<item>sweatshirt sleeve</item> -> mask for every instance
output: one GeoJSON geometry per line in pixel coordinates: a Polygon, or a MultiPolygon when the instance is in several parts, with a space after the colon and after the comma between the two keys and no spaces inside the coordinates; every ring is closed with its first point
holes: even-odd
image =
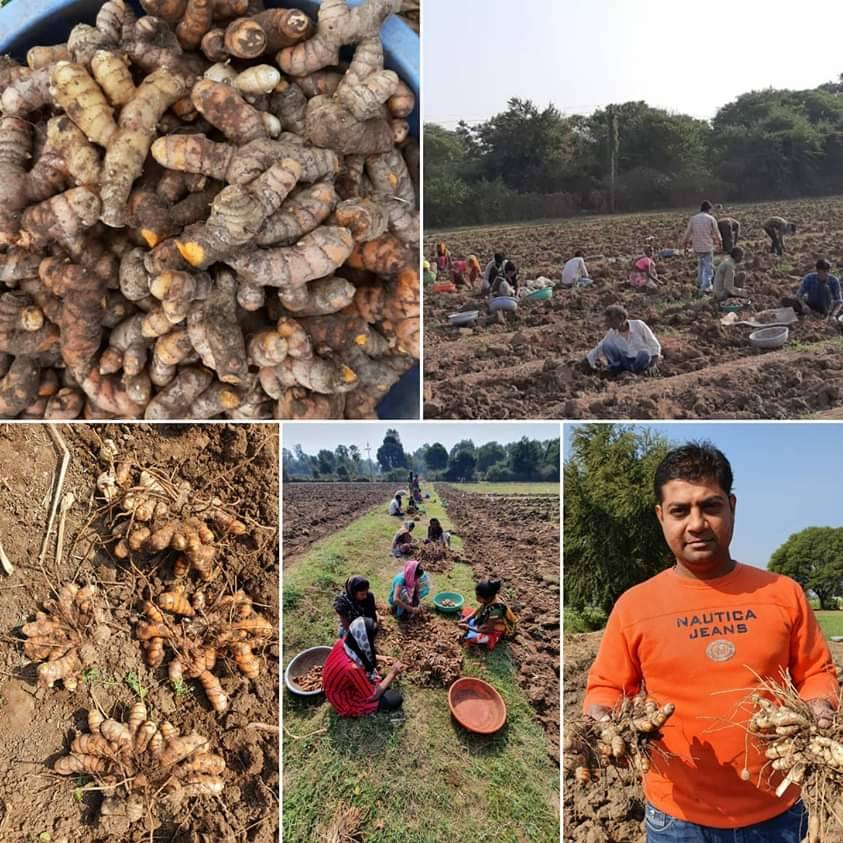
{"type": "Polygon", "coordinates": [[[588,675],[586,692],[583,704],[583,710],[586,714],[592,705],[603,705],[611,708],[618,704],[624,696],[633,696],[639,691],[642,681],[640,665],[630,652],[629,643],[625,635],[620,611],[617,603],[610,615],[597,656],[588,675]]]}
{"type": "Polygon", "coordinates": [[[792,680],[802,699],[806,700],[818,698],[827,699],[834,704],[838,698],[839,688],[835,666],[828,646],[821,629],[801,587],[797,583],[792,583],[796,599],[794,609],[793,628],[791,634],[790,669],[792,680]]]}
{"type": "Polygon", "coordinates": [[[661,354],[661,347],[660,343],[651,329],[645,322],[641,321],[641,329],[648,349],[653,356],[657,356],[661,354]]]}

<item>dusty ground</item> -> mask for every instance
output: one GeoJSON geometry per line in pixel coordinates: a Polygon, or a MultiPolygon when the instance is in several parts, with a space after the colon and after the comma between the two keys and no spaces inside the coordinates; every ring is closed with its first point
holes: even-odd
{"type": "Polygon", "coordinates": [[[134,672],[153,720],[168,719],[183,731],[195,730],[209,737],[215,750],[226,758],[225,788],[218,800],[190,800],[153,834],[132,830],[120,843],[163,841],[255,841],[261,843],[278,840],[278,734],[248,726],[254,723],[278,724],[278,648],[276,639],[261,653],[262,672],[254,683],[222,664],[216,670],[232,703],[220,718],[212,712],[201,689],[188,679],[189,693],[176,698],[163,671],[147,669],[133,633],[146,587],[167,576],[171,553],[158,560],[135,559],[136,569],[115,560],[104,546],[91,547],[86,537],[102,536],[103,526],[95,513],[101,502],[93,499],[101,436],[114,439],[122,455],[191,483],[198,496],[211,491],[249,525],[245,536],[220,538],[222,573],[213,581],[227,590],[238,586],[250,593],[262,614],[278,624],[277,429],[273,426],[120,425],[59,427],[72,456],[64,488],[77,498],[68,515],[62,561],[57,565],[50,546],[43,567],[38,562],[59,457],[44,425],[0,425],[1,541],[16,569],[12,576],[0,577],[0,840],[10,843],[68,839],[78,843],[115,841],[96,827],[100,798],[94,791],[73,798],[80,781],[53,775],[48,765],[68,749],[70,738],[93,701],[120,717],[137,698],[124,681],[134,672]],[[93,670],[74,692],[36,687],[34,668],[23,654],[18,626],[29,620],[56,583],[73,580],[98,584],[113,612],[113,632],[93,670]]]}
{"type": "MultiPolygon", "coordinates": [[[[696,279],[695,258],[675,257],[656,260],[662,283],[657,291],[633,290],[626,281],[628,264],[652,235],[655,248],[679,247],[687,217],[681,212],[569,220],[551,225],[463,230],[444,236],[453,255],[476,253],[484,264],[495,250],[502,250],[518,264],[523,279],[544,275],[557,282],[563,259],[583,248],[595,286],[580,290],[556,290],[552,301],[522,304],[516,318],[505,324],[480,324],[466,330],[448,327],[447,314],[485,306],[475,293],[425,294],[425,418],[790,418],[808,416],[843,404],[843,345],[839,325],[808,317],[792,327],[788,344],[780,351],[758,351],[748,344],[748,327],[723,327],[714,304],[694,297],[696,279]],[[602,312],[611,303],[623,303],[632,317],[646,320],[662,342],[664,358],[659,377],[651,379],[626,375],[617,380],[581,368],[582,359],[605,333],[602,312]]],[[[751,304],[740,314],[742,318],[779,305],[781,298],[794,295],[802,275],[812,270],[818,257],[828,257],[839,276],[843,270],[843,198],[745,206],[728,210],[742,225],[740,243],[748,252],[743,264],[751,304]],[[787,239],[784,259],[771,255],[762,222],[775,213],[797,224],[800,233],[787,239]]],[[[430,235],[425,244],[426,255],[443,235],[430,235]]]]}
{"type": "Polygon", "coordinates": [[[549,495],[514,496],[463,492],[442,483],[437,489],[463,541],[462,555],[472,566],[477,579],[492,577],[502,580],[504,593],[519,618],[518,634],[509,646],[514,659],[519,666],[518,680],[545,729],[551,757],[559,761],[559,663],[560,641],[559,592],[559,497],[549,495]]]}
{"type": "MultiPolygon", "coordinates": [[[[566,777],[563,782],[563,838],[566,843],[645,843],[644,822],[644,805],[641,797],[631,788],[621,786],[615,771],[610,768],[605,786],[598,783],[586,788],[574,784],[572,779],[566,777]]],[[[586,685],[588,671],[596,656],[603,632],[566,635],[564,649],[565,663],[563,688],[565,721],[576,719],[581,711],[586,685]]],[[[843,679],[843,643],[831,642],[831,648],[839,673],[843,679]]],[[[842,843],[842,834],[823,841],[825,843],[842,843]]]]}
{"type": "Polygon", "coordinates": [[[327,483],[291,482],[284,485],[284,530],[283,535],[285,564],[309,548],[314,542],[352,522],[364,512],[379,503],[386,503],[401,486],[401,484],[380,482],[370,483],[327,483]]]}

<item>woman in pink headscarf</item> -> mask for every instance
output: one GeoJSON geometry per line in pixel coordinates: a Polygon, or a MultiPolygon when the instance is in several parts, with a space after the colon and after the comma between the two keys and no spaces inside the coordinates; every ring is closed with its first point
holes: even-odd
{"type": "Polygon", "coordinates": [[[405,565],[403,571],[396,574],[393,579],[388,601],[390,608],[398,618],[405,618],[416,614],[422,610],[420,602],[430,591],[430,581],[420,562],[411,559],[405,565]]]}

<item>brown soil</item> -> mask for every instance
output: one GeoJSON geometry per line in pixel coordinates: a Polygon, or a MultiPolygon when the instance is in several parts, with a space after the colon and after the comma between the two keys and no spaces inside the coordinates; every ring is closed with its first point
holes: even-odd
{"type": "MultiPolygon", "coordinates": [[[[679,246],[686,219],[681,212],[572,221],[534,227],[464,230],[446,237],[452,254],[475,253],[483,260],[495,250],[505,251],[519,265],[522,279],[542,275],[558,281],[563,258],[580,248],[601,258],[586,261],[595,286],[577,291],[556,290],[552,301],[526,304],[504,325],[489,320],[466,330],[447,325],[448,313],[485,307],[476,293],[425,294],[425,416],[431,418],[791,418],[811,415],[843,404],[843,368],[839,324],[806,316],[791,328],[789,344],[781,351],[758,351],[748,344],[749,327],[723,327],[715,304],[695,297],[696,270],[693,256],[656,259],[661,283],[656,291],[633,290],[626,281],[628,262],[652,234],[657,248],[679,246]],[[623,303],[632,317],[646,320],[662,342],[664,359],[656,379],[625,375],[615,381],[604,372],[583,371],[582,359],[605,333],[602,312],[611,303],[623,303]]],[[[843,199],[756,205],[730,211],[742,223],[741,244],[749,252],[742,265],[751,304],[739,317],[777,306],[783,297],[794,295],[800,279],[821,255],[843,267],[840,225],[822,222],[841,218],[843,199]],[[774,211],[797,223],[800,234],[787,239],[784,259],[770,255],[762,224],[774,211]]]]}
{"type": "MultiPolygon", "coordinates": [[[[566,775],[563,785],[564,833],[563,840],[567,843],[646,843],[643,795],[636,786],[622,783],[616,769],[608,768],[606,779],[585,787],[574,783],[573,778],[566,775]]],[[[596,656],[602,637],[602,632],[566,635],[564,645],[565,667],[563,690],[566,722],[576,720],[580,714],[585,693],[588,671],[596,656]]],[[[843,679],[843,642],[831,642],[830,646],[839,674],[843,679]]],[[[843,843],[843,833],[827,839],[823,843],[843,843]]]]}
{"type": "MultiPolygon", "coordinates": [[[[285,565],[320,539],[346,526],[358,518],[369,509],[381,503],[385,505],[402,485],[394,483],[379,482],[371,483],[336,483],[286,482],[284,486],[284,561],[285,565]]],[[[396,526],[401,522],[396,517],[396,526]]]]}
{"type": "Polygon", "coordinates": [[[552,495],[517,496],[463,492],[447,485],[440,485],[437,489],[463,542],[463,555],[479,579],[492,577],[503,580],[503,596],[519,618],[518,635],[507,645],[518,668],[518,681],[546,732],[549,755],[559,764],[559,666],[560,643],[559,590],[560,582],[559,551],[559,497],[552,495]]]}
{"type": "Polygon", "coordinates": [[[0,839],[14,843],[29,843],[43,833],[81,843],[114,841],[96,826],[101,796],[88,791],[79,803],[74,797],[75,779],[55,776],[49,769],[54,760],[67,752],[74,730],[82,728],[81,714],[95,703],[121,718],[137,698],[124,681],[130,672],[138,679],[152,720],[168,719],[182,731],[195,730],[210,738],[213,749],[226,759],[225,788],[219,800],[190,800],[151,835],[138,824],[120,843],[159,841],[276,841],[278,836],[279,753],[277,736],[278,650],[276,641],[259,653],[262,673],[254,683],[243,678],[233,665],[215,669],[232,704],[219,718],[210,708],[200,686],[187,679],[188,694],[176,697],[163,670],[147,669],[134,634],[148,577],[154,578],[155,559],[136,558],[134,568],[116,560],[99,541],[104,527],[98,520],[95,480],[102,467],[97,457],[103,438],[113,438],[121,454],[175,478],[188,480],[199,497],[215,495],[250,526],[245,536],[221,538],[219,559],[224,562],[218,581],[223,588],[243,587],[274,626],[278,618],[278,448],[276,427],[255,425],[150,425],[59,426],[72,456],[63,491],[73,493],[77,501],[68,512],[63,557],[58,564],[49,550],[43,566],[38,564],[59,457],[44,425],[0,425],[0,459],[4,505],[0,511],[0,540],[16,571],[0,583],[0,839]],[[108,643],[101,649],[95,668],[75,690],[37,688],[34,667],[23,654],[19,626],[30,619],[56,583],[73,580],[95,583],[107,598],[115,625],[108,643]],[[253,723],[270,724],[270,730],[254,729],[253,723]]]}

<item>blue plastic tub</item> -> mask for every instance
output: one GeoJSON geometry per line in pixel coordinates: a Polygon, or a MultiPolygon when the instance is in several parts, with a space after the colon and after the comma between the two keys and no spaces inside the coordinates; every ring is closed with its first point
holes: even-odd
{"type": "MultiPolygon", "coordinates": [[[[94,23],[98,11],[102,4],[101,0],[12,0],[9,5],[0,9],[0,54],[10,54],[24,64],[27,51],[33,46],[54,44],[66,41],[70,29],[77,23],[94,23]]],[[[408,119],[413,137],[419,139],[420,73],[420,52],[418,35],[400,18],[392,15],[382,26],[386,68],[396,71],[416,95],[416,107],[408,119]]],[[[419,369],[418,364],[400,379],[380,404],[379,415],[385,419],[416,419],[420,418],[419,395],[419,369]]],[[[315,18],[320,0],[294,0],[284,1],[266,0],[266,7],[281,7],[294,6],[303,10],[315,18]]],[[[145,14],[136,0],[129,1],[139,14],[145,14]]],[[[363,0],[350,0],[351,5],[359,5],[363,0]]],[[[349,47],[346,57],[350,58],[352,51],[349,47]]]]}

